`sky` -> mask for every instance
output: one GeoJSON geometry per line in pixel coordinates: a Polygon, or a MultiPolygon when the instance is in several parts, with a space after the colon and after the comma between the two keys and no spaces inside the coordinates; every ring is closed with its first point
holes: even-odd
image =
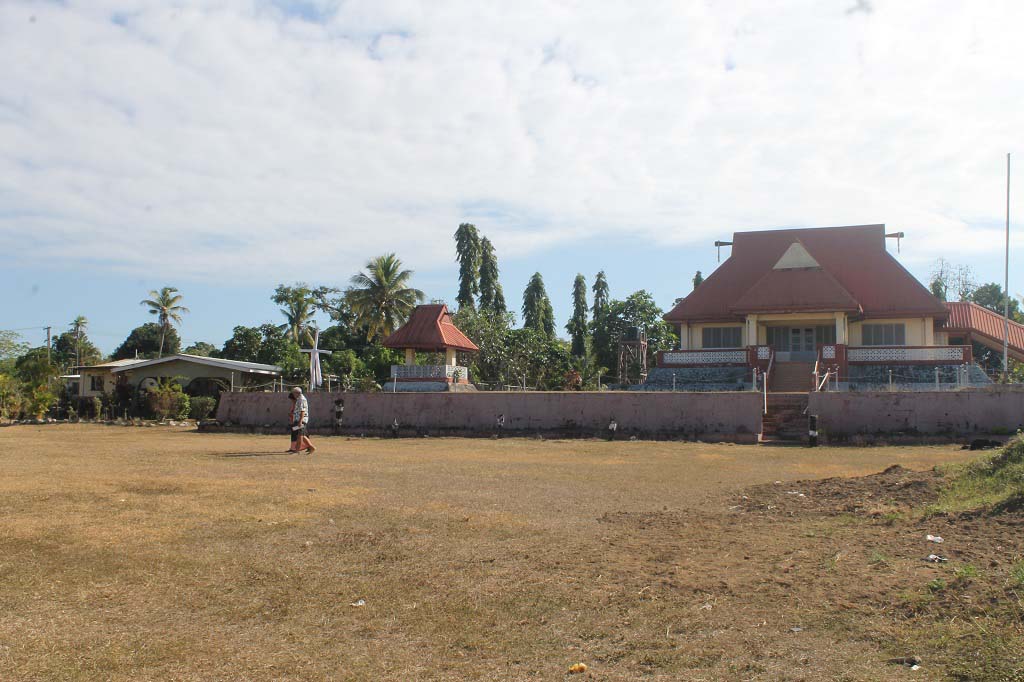
{"type": "MultiPolygon", "coordinates": [[[[185,343],[203,340],[221,346],[235,325],[283,320],[269,297],[280,282],[342,287],[370,258],[394,251],[415,274],[412,282],[432,299],[454,300],[458,283],[452,235],[460,222],[471,222],[495,244],[509,306],[517,309],[530,274],[542,272],[561,329],[569,317],[573,277],[606,271],[613,298],[646,288],[664,309],[689,292],[695,270],[708,274],[717,264],[713,242],[742,230],[883,223],[906,234],[897,258],[925,282],[936,258],[971,266],[980,282],[1002,281],[1007,152],[1024,151],[1021,27],[1024,3],[861,0],[588,2],[529,0],[507,3],[393,0],[76,0],[48,1],[0,0],[0,291],[0,329],[19,329],[27,341],[40,344],[46,324],[62,331],[77,314],[88,317],[92,340],[108,353],[149,316],[139,303],[153,288],[175,286],[190,309],[180,331],[185,343]]],[[[1010,292],[1024,290],[1023,174],[1011,197],[1010,292]]]]}

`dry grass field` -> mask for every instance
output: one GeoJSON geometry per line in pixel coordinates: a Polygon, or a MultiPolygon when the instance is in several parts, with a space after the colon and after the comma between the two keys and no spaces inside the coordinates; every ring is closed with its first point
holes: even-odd
{"type": "Polygon", "coordinates": [[[1023,546],[1021,517],[924,515],[941,479],[930,469],[973,456],[955,446],[797,449],[653,442],[318,438],[314,456],[285,455],[283,438],[227,434],[207,435],[184,429],[64,425],[0,428],[0,680],[872,680],[993,679],[1012,670],[1021,645],[1021,603],[1012,586],[1023,546]],[[913,653],[923,660],[917,671],[886,661],[913,653]],[[951,561],[937,566],[921,559],[937,549],[951,561]],[[818,479],[874,474],[901,465],[879,476],[843,481],[818,479]],[[941,546],[923,540],[926,531],[946,538],[941,546]],[[583,675],[566,675],[578,661],[589,667],[583,675]]]}

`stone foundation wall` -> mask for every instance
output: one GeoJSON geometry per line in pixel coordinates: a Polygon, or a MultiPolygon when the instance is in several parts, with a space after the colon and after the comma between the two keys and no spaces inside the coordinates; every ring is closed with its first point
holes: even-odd
{"type": "Polygon", "coordinates": [[[854,392],[824,392],[810,394],[808,413],[819,415],[818,427],[823,439],[834,443],[856,436],[873,435],[969,437],[973,435],[1011,433],[1024,426],[1024,389],[993,387],[983,390],[969,390],[934,392],[854,392]]]}
{"type": "MultiPolygon", "coordinates": [[[[563,437],[606,437],[610,419],[616,419],[619,438],[674,439],[755,443],[761,427],[762,395],[752,392],[714,393],[572,392],[480,392],[476,393],[320,393],[307,396],[310,406],[310,428],[311,432],[386,435],[397,418],[401,435],[464,435],[489,436],[495,433],[498,415],[505,415],[503,432],[512,435],[544,434],[563,437]],[[334,400],[345,400],[344,423],[340,429],[334,426],[334,400]]],[[[224,393],[221,397],[216,419],[224,426],[276,431],[286,429],[290,403],[285,393],[224,393]]]]}

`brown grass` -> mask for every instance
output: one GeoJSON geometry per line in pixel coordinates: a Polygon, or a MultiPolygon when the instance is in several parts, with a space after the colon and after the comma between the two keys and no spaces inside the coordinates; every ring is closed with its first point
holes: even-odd
{"type": "MultiPolygon", "coordinates": [[[[955,447],[799,449],[647,442],[423,439],[393,441],[319,438],[312,457],[283,455],[285,440],[264,436],[204,435],[182,429],[53,426],[0,428],[0,679],[7,680],[506,680],[561,680],[572,663],[587,662],[585,678],[605,680],[828,679],[906,679],[909,672],[884,662],[910,643],[940,655],[946,644],[913,639],[893,624],[911,609],[933,609],[938,598],[924,587],[941,569],[920,563],[917,530],[883,501],[872,506],[887,511],[885,524],[877,514],[764,514],[735,509],[743,489],[758,483],[875,473],[894,463],[918,471],[968,456],[955,447]]],[[[939,679],[945,663],[914,673],[916,679],[939,679]]]]}

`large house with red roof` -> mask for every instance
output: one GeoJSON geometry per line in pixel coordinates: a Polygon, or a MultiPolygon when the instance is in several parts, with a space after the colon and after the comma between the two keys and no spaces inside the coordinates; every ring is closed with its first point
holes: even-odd
{"type": "MultiPolygon", "coordinates": [[[[744,375],[734,372],[737,383],[755,383],[759,374],[769,373],[770,391],[806,391],[822,380],[838,380],[851,387],[893,383],[893,370],[898,383],[930,383],[961,386],[986,381],[972,361],[970,341],[1002,341],[1002,318],[973,304],[944,304],[917,280],[887,251],[885,225],[775,230],[734,233],[730,258],[663,317],[679,331],[679,349],[659,354],[659,369],[743,367],[753,371],[744,375]],[[994,317],[1001,322],[997,338],[993,339],[994,317]]],[[[1016,324],[1019,341],[1024,344],[1024,328],[1016,324]]],[[[1024,358],[1024,345],[1018,345],[1012,352],[1024,358]]]]}

